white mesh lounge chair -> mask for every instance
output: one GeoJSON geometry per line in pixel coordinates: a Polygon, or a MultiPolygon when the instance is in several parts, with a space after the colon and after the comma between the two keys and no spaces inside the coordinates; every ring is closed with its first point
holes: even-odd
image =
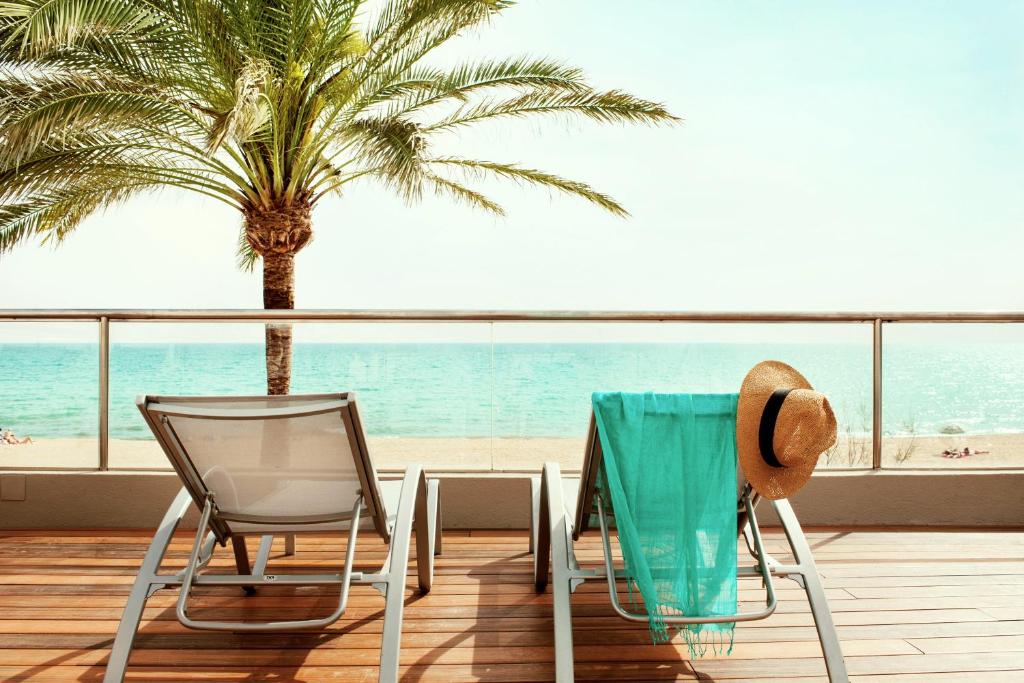
{"type": "MultiPolygon", "coordinates": [[[[626,578],[625,571],[614,565],[608,520],[596,489],[597,476],[601,464],[602,448],[595,421],[592,415],[581,477],[562,477],[557,463],[544,464],[541,479],[534,479],[532,489],[531,550],[535,552],[535,583],[538,591],[544,591],[548,584],[550,566],[554,605],[554,640],[556,660],[556,683],[571,683],[574,679],[571,606],[569,597],[586,580],[606,579],[612,606],[617,615],[631,622],[649,622],[648,614],[628,611],[618,600],[617,580],[626,578]],[[604,567],[581,569],[574,552],[573,542],[590,529],[596,516],[603,542],[604,567]]],[[[805,589],[819,637],[829,678],[832,683],[848,683],[848,677],[839,641],[821,582],[807,541],[788,501],[784,499],[771,502],[782,524],[796,563],[783,565],[764,551],[755,511],[761,497],[744,483],[739,495],[738,511],[745,523],[742,531],[754,566],[738,566],[738,576],[762,576],[766,592],[766,603],[763,609],[720,617],[664,617],[666,624],[739,622],[765,619],[774,613],[777,604],[772,579],[776,577],[789,577],[805,589]]]]}
{"type": "Polygon", "coordinates": [[[239,632],[258,632],[324,628],[344,614],[350,584],[371,584],[384,595],[385,605],[379,681],[392,683],[398,680],[399,648],[411,534],[416,531],[418,580],[420,592],[430,591],[434,556],[441,548],[437,481],[428,481],[419,466],[409,466],[402,481],[379,481],[370,460],[353,394],[323,394],[270,397],[139,397],[138,406],[184,485],[165,515],[144,558],[119,626],[104,678],[105,683],[122,682],[145,602],[158,589],[178,587],[177,619],[189,628],[239,632]],[[340,585],[337,607],[326,617],[293,621],[255,622],[202,621],[189,614],[188,603],[191,586],[239,586],[249,592],[262,585],[340,585]],[[291,540],[296,532],[344,532],[348,538],[344,562],[338,574],[265,574],[274,534],[287,536],[287,552],[294,552],[291,540]],[[179,574],[158,574],[176,527],[193,504],[202,512],[187,567],[179,574]],[[390,545],[382,570],[373,574],[352,571],[359,527],[369,527],[390,545]],[[201,574],[217,546],[232,542],[238,574],[201,574]],[[248,534],[262,537],[254,564],[250,567],[244,539],[248,534]]]}

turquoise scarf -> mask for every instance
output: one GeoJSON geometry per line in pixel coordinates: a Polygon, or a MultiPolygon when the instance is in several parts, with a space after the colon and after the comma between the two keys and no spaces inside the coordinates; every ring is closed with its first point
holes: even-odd
{"type": "MultiPolygon", "coordinates": [[[[650,619],[650,629],[654,642],[667,641],[671,636],[663,618],[674,615],[703,616],[735,614],[737,607],[737,580],[736,451],[735,438],[737,394],[659,394],[595,393],[591,399],[604,455],[598,485],[602,498],[613,510],[631,592],[637,587],[650,619]]],[[[734,623],[679,626],[693,656],[703,656],[710,645],[716,654],[732,652],[734,623]]]]}

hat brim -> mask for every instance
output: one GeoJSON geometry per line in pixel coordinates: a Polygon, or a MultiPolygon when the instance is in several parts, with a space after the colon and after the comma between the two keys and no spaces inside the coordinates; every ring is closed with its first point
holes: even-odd
{"type": "Polygon", "coordinates": [[[738,399],[736,427],[736,439],[739,464],[746,479],[757,492],[768,499],[775,500],[788,497],[801,488],[809,479],[817,463],[815,458],[799,466],[779,468],[769,465],[762,456],[759,444],[759,431],[761,419],[766,403],[773,392],[779,389],[813,389],[806,378],[794,368],[780,361],[767,360],[759,363],[750,370],[744,379],[738,399]]]}

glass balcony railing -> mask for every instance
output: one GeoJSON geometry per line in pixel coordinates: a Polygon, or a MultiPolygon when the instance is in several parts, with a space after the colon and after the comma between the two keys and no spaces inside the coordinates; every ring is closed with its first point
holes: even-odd
{"type": "Polygon", "coordinates": [[[167,463],[134,405],[138,394],[264,394],[263,319],[288,316],[294,328],[293,393],[351,391],[357,395],[373,458],[385,470],[419,462],[434,470],[534,472],[551,459],[569,471],[579,469],[588,422],[590,394],[595,391],[735,392],[748,368],[767,357],[782,360],[800,369],[832,402],[840,429],[836,445],[822,456],[819,466],[831,469],[1024,467],[1024,324],[1024,314],[712,314],[431,312],[95,311],[0,311],[0,370],[6,386],[0,394],[0,426],[32,443],[0,445],[0,469],[167,469],[167,463]]]}
{"type": "Polygon", "coordinates": [[[95,323],[81,322],[68,323],[27,321],[23,322],[0,322],[0,469],[28,468],[35,469],[88,469],[97,467],[99,455],[99,342],[95,323]]]}
{"type": "MultiPolygon", "coordinates": [[[[491,470],[491,331],[488,323],[456,324],[295,323],[291,393],[355,392],[373,458],[381,467],[400,468],[412,461],[457,470],[491,470]]],[[[111,468],[166,467],[166,461],[134,403],[138,394],[190,395],[265,394],[264,331],[262,323],[201,324],[120,322],[111,324],[110,385],[110,464],[111,468]]]]}
{"type": "Polygon", "coordinates": [[[846,461],[829,452],[821,464],[830,467],[871,467],[870,426],[860,425],[858,407],[871,405],[871,327],[863,324],[808,325],[804,324],[744,324],[662,323],[651,325],[564,322],[560,323],[495,323],[493,353],[494,468],[500,470],[539,469],[544,461],[557,460],[564,469],[577,470],[581,465],[590,411],[590,395],[596,391],[736,393],[746,372],[759,361],[770,358],[786,361],[802,370],[819,388],[833,398],[840,424],[855,423],[854,437],[869,445],[856,460],[846,461]]]}
{"type": "Polygon", "coordinates": [[[895,324],[887,326],[883,373],[884,392],[882,465],[886,467],[1024,467],[1024,392],[1020,389],[1024,376],[1024,325],[960,324],[895,324]]]}

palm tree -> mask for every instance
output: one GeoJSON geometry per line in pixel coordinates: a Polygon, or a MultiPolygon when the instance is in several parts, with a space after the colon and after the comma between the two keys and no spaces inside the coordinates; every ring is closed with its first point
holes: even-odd
{"type": "MultiPolygon", "coordinates": [[[[587,84],[580,70],[552,60],[525,56],[480,61],[446,69],[425,63],[424,58],[448,40],[485,23],[513,4],[510,0],[48,0],[6,0],[0,3],[0,253],[34,237],[60,244],[86,216],[148,190],[170,186],[204,194],[242,212],[239,265],[250,270],[262,259],[264,308],[289,309],[294,307],[294,257],[313,237],[311,214],[318,202],[356,181],[378,181],[411,203],[430,191],[500,215],[503,209],[468,183],[488,176],[541,186],[583,198],[619,216],[626,212],[615,200],[583,183],[524,166],[447,155],[436,143],[443,135],[495,120],[530,117],[578,117],[605,123],[669,123],[677,120],[662,106],[617,90],[599,92],[587,84]]],[[[266,324],[267,392],[288,393],[291,373],[291,325],[266,324]]]]}

